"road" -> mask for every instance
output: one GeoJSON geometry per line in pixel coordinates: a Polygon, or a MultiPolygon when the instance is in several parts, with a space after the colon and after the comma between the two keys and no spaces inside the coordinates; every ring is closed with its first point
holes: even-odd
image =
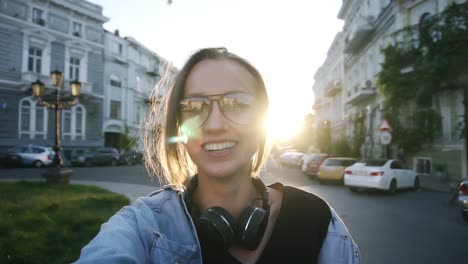
{"type": "MultiPolygon", "coordinates": [[[[434,263],[461,263],[466,258],[468,235],[468,222],[463,221],[456,207],[449,204],[450,194],[424,191],[400,191],[395,196],[376,191],[353,193],[343,186],[333,185],[322,185],[304,175],[296,168],[283,168],[269,163],[261,176],[267,184],[279,181],[287,185],[295,186],[309,192],[315,193],[327,201],[338,213],[342,218],[359,247],[361,252],[361,263],[366,264],[422,263],[427,264],[434,263]]],[[[132,167],[110,167],[74,168],[73,179],[91,181],[112,181],[116,182],[148,185],[158,187],[158,181],[151,181],[142,166],[132,167]]],[[[31,169],[1,169],[0,178],[39,178],[43,170],[31,169]]]]}

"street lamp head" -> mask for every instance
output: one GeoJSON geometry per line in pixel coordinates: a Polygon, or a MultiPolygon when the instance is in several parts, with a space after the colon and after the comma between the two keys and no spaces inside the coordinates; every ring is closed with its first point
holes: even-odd
{"type": "Polygon", "coordinates": [[[75,80],[70,83],[70,90],[72,94],[72,96],[76,97],[79,96],[80,96],[81,84],[78,80],[75,80]]]}
{"type": "Polygon", "coordinates": [[[57,69],[58,70],[56,70],[52,72],[51,73],[52,84],[56,87],[60,89],[62,85],[63,79],[63,73],[57,69]]]}
{"type": "Polygon", "coordinates": [[[45,88],[44,83],[43,84],[40,80],[36,80],[36,81],[32,83],[32,85],[33,95],[37,97],[41,97],[43,96],[45,92],[45,88]]]}

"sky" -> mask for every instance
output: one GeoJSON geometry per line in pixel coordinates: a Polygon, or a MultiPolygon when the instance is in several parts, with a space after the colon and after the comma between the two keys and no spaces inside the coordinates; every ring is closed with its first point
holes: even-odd
{"type": "Polygon", "coordinates": [[[274,138],[281,139],[293,136],[301,127],[304,114],[311,112],[314,99],[313,91],[314,75],[325,59],[329,48],[336,34],[343,29],[343,21],[336,18],[343,0],[318,1],[314,0],[173,0],[170,5],[167,0],[87,0],[103,7],[103,15],[111,19],[103,25],[106,30],[113,32],[118,29],[122,37],[130,36],[173,64],[180,69],[189,56],[196,50],[204,47],[223,46],[251,62],[263,75],[270,98],[271,132],[274,138]]]}

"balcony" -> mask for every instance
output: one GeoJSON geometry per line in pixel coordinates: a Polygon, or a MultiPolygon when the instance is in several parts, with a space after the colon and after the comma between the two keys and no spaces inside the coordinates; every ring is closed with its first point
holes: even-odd
{"type": "Polygon", "coordinates": [[[150,76],[155,77],[159,75],[159,65],[153,65],[155,66],[150,66],[146,68],[146,74],[148,74],[150,76]]]}
{"type": "Polygon", "coordinates": [[[121,64],[128,64],[128,63],[121,55],[114,53],[112,53],[112,58],[114,62],[121,64]]]}
{"type": "MultiPolygon", "coordinates": [[[[81,82],[81,93],[84,94],[93,94],[93,84],[91,83],[81,82]]],[[[70,91],[69,84],[72,81],[68,80],[66,82],[65,80],[63,87],[64,91],[70,91]]]]}
{"type": "Polygon", "coordinates": [[[362,101],[371,97],[378,93],[376,87],[372,87],[371,85],[366,85],[366,87],[362,87],[358,89],[358,91],[354,94],[348,97],[345,102],[347,104],[357,104],[362,101]]]}
{"type": "Polygon", "coordinates": [[[331,81],[326,85],[325,90],[325,92],[326,96],[330,97],[334,97],[334,96],[342,91],[342,85],[341,80],[336,79],[331,81]]]}
{"type": "Polygon", "coordinates": [[[319,109],[323,108],[326,102],[325,102],[324,98],[315,98],[315,101],[313,106],[314,110],[318,111],[319,109]]]}
{"type": "Polygon", "coordinates": [[[374,31],[375,29],[372,24],[375,19],[373,16],[362,16],[362,15],[358,17],[356,22],[345,41],[345,53],[356,53],[358,50],[366,41],[374,31]]]}
{"type": "Polygon", "coordinates": [[[42,75],[38,73],[30,72],[23,72],[21,75],[21,86],[25,85],[26,89],[30,88],[30,84],[35,81],[39,80],[44,83],[45,86],[50,88],[53,87],[51,77],[50,75],[42,75]]]}
{"type": "Polygon", "coordinates": [[[42,18],[35,18],[34,20],[33,18],[33,23],[34,23],[41,26],[45,26],[45,20],[42,18]]]}

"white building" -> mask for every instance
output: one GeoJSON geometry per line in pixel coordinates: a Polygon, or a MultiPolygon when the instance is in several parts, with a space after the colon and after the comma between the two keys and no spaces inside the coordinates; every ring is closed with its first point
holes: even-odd
{"type": "MultiPolygon", "coordinates": [[[[166,60],[131,37],[120,37],[118,31],[112,33],[106,31],[105,38],[105,51],[104,76],[105,98],[103,106],[104,119],[103,132],[105,139],[105,145],[120,148],[120,141],[122,134],[126,134],[131,138],[137,138],[140,126],[140,121],[142,121],[149,104],[150,95],[156,87],[162,76],[170,65],[166,60]]],[[[142,143],[138,142],[136,148],[142,148],[142,143]]],[[[166,91],[162,90],[158,92],[161,97],[166,91]]],[[[162,86],[163,90],[168,88],[162,86]]]]}
{"type": "MultiPolygon", "coordinates": [[[[344,0],[337,17],[345,21],[343,31],[338,33],[328,53],[327,58],[322,66],[315,74],[315,83],[313,88],[316,99],[315,107],[318,121],[329,120],[332,133],[332,139],[337,140],[344,135],[349,143],[356,141],[356,136],[361,135],[361,157],[382,157],[383,153],[379,135],[378,128],[382,121],[383,97],[379,94],[376,82],[376,76],[381,70],[381,64],[384,60],[383,49],[388,45],[414,36],[408,35],[406,29],[412,27],[417,27],[421,20],[441,12],[451,3],[466,3],[466,0],[408,0],[396,1],[344,0]]],[[[460,138],[460,122],[463,117],[462,95],[458,94],[444,94],[438,98],[440,107],[439,111],[442,117],[442,137],[436,141],[431,149],[423,151],[414,158],[414,166],[418,167],[423,160],[429,162],[432,169],[435,163],[444,163],[449,169],[449,176],[456,178],[466,174],[466,167],[463,148],[463,142],[460,138]]],[[[433,172],[426,170],[427,174],[433,172]]]]}
{"type": "Polygon", "coordinates": [[[102,8],[85,0],[2,0],[0,4],[0,123],[0,152],[13,146],[21,144],[53,145],[55,136],[55,115],[53,111],[38,104],[30,90],[32,81],[40,80],[46,85],[46,93],[54,92],[50,75],[52,71],[59,70],[64,73],[64,81],[63,90],[68,91],[70,81],[77,80],[82,83],[81,94],[78,104],[68,110],[62,110],[61,123],[62,144],[65,156],[70,157],[72,153],[95,147],[102,146],[102,114],[99,110],[103,100],[103,89],[102,82],[104,43],[103,24],[109,19],[102,15],[102,8]]]}

